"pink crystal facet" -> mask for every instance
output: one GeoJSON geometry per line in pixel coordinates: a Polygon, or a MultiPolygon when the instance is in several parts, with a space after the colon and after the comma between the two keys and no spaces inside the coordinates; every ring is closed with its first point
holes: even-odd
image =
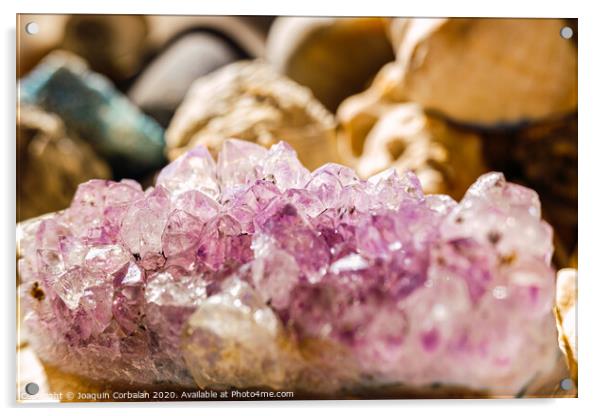
{"type": "Polygon", "coordinates": [[[491,173],[479,178],[459,203],[444,195],[423,195],[417,176],[388,170],[367,180],[360,180],[351,169],[330,163],[311,173],[301,165],[291,147],[281,142],[268,150],[245,141],[228,140],[215,163],[206,149],[198,146],[162,170],[155,187],[144,191],[134,181],[115,182],[94,180],[81,185],[70,208],[40,222],[24,246],[24,258],[20,263],[25,323],[41,358],[87,377],[142,384],[169,383],[187,387],[213,380],[218,385],[229,382],[228,374],[237,374],[236,383],[245,387],[245,370],[254,384],[308,389],[323,365],[329,389],[395,383],[417,386],[441,383],[507,394],[518,393],[534,375],[546,370],[555,359],[555,327],[551,311],[554,294],[554,272],[550,265],[553,231],[541,218],[537,193],[505,181],[503,174],[491,173]],[[269,352],[270,377],[262,381],[252,364],[239,357],[234,369],[226,354],[204,349],[221,345],[239,345],[242,351],[257,351],[263,344],[269,352]],[[45,292],[43,298],[28,295],[33,284],[45,292]],[[304,351],[307,345],[324,345],[319,354],[304,351]],[[224,294],[223,289],[242,284],[246,289],[224,294]],[[264,335],[252,341],[251,329],[264,335]]]}

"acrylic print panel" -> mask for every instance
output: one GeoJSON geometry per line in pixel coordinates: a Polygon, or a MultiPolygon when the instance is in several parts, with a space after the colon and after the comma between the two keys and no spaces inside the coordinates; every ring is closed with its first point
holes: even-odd
{"type": "Polygon", "coordinates": [[[577,20],[564,19],[323,18],[256,16],[28,15],[17,16],[17,184],[18,400],[22,402],[464,398],[577,397],[576,307],[577,247],[577,20]]]}

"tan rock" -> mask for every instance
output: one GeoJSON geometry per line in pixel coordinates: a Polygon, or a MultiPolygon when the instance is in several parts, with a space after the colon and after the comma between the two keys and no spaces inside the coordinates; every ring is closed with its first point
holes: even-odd
{"type": "Polygon", "coordinates": [[[281,72],[302,85],[309,87],[317,98],[331,111],[335,111],[338,105],[347,97],[363,90],[381,67],[386,63],[394,60],[394,54],[387,36],[385,21],[380,18],[283,17],[278,17],[270,29],[266,49],[266,58],[281,72]]]}
{"type": "Polygon", "coordinates": [[[62,44],[62,48],[72,52],[85,59],[93,70],[101,73],[114,80],[124,80],[134,75],[141,68],[146,52],[146,41],[149,29],[146,17],[142,15],[109,15],[75,14],[69,15],[65,27],[65,34],[62,44]]]}
{"type": "Polygon", "coordinates": [[[41,59],[52,50],[59,46],[63,36],[64,30],[64,25],[67,18],[67,15],[49,14],[38,15],[34,14],[17,14],[17,21],[16,35],[17,41],[17,69],[16,73],[19,78],[23,76],[36,66],[41,59]],[[36,35],[27,33],[26,28],[29,23],[37,23],[39,31],[36,35]]]}
{"type": "Polygon", "coordinates": [[[327,162],[337,162],[339,158],[336,144],[335,119],[312,95],[310,90],[279,74],[268,65],[259,61],[239,61],[197,80],[176,112],[166,132],[168,158],[173,159],[189,148],[201,144],[206,146],[215,156],[226,138],[235,138],[252,141],[267,147],[282,140],[288,142],[297,152],[301,161],[306,167],[313,169],[327,162]]]}
{"type": "Polygon", "coordinates": [[[109,178],[111,174],[108,165],[95,154],[90,145],[67,134],[61,120],[55,116],[33,107],[20,106],[18,110],[17,119],[17,221],[66,208],[69,204],[79,184],[93,178],[109,178]]]}
{"type": "Polygon", "coordinates": [[[393,62],[387,64],[379,71],[370,87],[361,93],[349,97],[341,103],[337,111],[337,117],[344,132],[343,138],[345,142],[343,148],[351,151],[353,157],[359,157],[362,153],[365,139],[368,133],[381,116],[404,99],[403,94],[399,89],[401,73],[397,64],[393,62]]]}
{"type": "Polygon", "coordinates": [[[566,361],[570,371],[571,378],[575,381],[577,380],[578,367],[577,344],[577,318],[576,314],[577,304],[577,269],[566,268],[558,271],[557,276],[557,282],[556,305],[555,309],[559,334],[559,341],[560,347],[565,355],[566,361]]]}
{"type": "Polygon", "coordinates": [[[410,103],[393,105],[378,120],[366,136],[363,152],[357,163],[358,173],[365,178],[393,166],[400,171],[413,170],[420,179],[426,193],[446,193],[457,199],[461,198],[470,184],[485,171],[481,156],[481,142],[479,136],[453,128],[442,120],[425,113],[419,105],[410,103]]]}
{"type": "Polygon", "coordinates": [[[420,103],[425,109],[439,112],[450,118],[462,123],[484,125],[510,124],[532,119],[540,119],[574,111],[577,107],[577,49],[575,43],[560,36],[560,29],[568,24],[562,19],[419,19],[396,19],[391,22],[390,31],[399,65],[403,74],[401,87],[408,99],[420,103]]]}

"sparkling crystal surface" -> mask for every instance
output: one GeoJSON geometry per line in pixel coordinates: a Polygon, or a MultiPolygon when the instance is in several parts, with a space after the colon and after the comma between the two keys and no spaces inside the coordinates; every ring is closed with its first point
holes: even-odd
{"type": "Polygon", "coordinates": [[[556,332],[552,309],[555,282],[551,263],[553,230],[541,220],[538,195],[530,189],[506,182],[502,174],[492,173],[480,177],[459,203],[444,195],[424,195],[415,175],[386,171],[364,182],[348,167],[328,164],[311,173],[301,165],[291,147],[281,142],[268,150],[234,138],[225,143],[216,163],[201,146],[183,155],[162,171],[155,186],[144,191],[134,181],[91,181],[81,185],[70,208],[40,222],[24,241],[20,291],[32,344],[43,359],[87,377],[140,384],[169,383],[184,386],[262,386],[320,392],[385,384],[424,386],[439,383],[502,394],[516,394],[537,374],[548,369],[556,357],[556,332]],[[44,296],[31,296],[33,284],[44,292],[44,296]]]}

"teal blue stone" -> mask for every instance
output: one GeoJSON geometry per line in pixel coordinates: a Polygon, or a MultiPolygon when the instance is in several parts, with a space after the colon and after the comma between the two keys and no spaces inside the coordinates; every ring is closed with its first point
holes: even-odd
{"type": "Polygon", "coordinates": [[[74,55],[62,51],[50,54],[25,78],[19,82],[19,102],[36,105],[49,112],[57,114],[64,122],[67,128],[92,144],[98,153],[110,163],[116,176],[138,176],[160,167],[165,163],[164,152],[164,130],[156,121],[143,113],[120,92],[113,85],[107,78],[90,70],[82,59],[74,55]]]}

